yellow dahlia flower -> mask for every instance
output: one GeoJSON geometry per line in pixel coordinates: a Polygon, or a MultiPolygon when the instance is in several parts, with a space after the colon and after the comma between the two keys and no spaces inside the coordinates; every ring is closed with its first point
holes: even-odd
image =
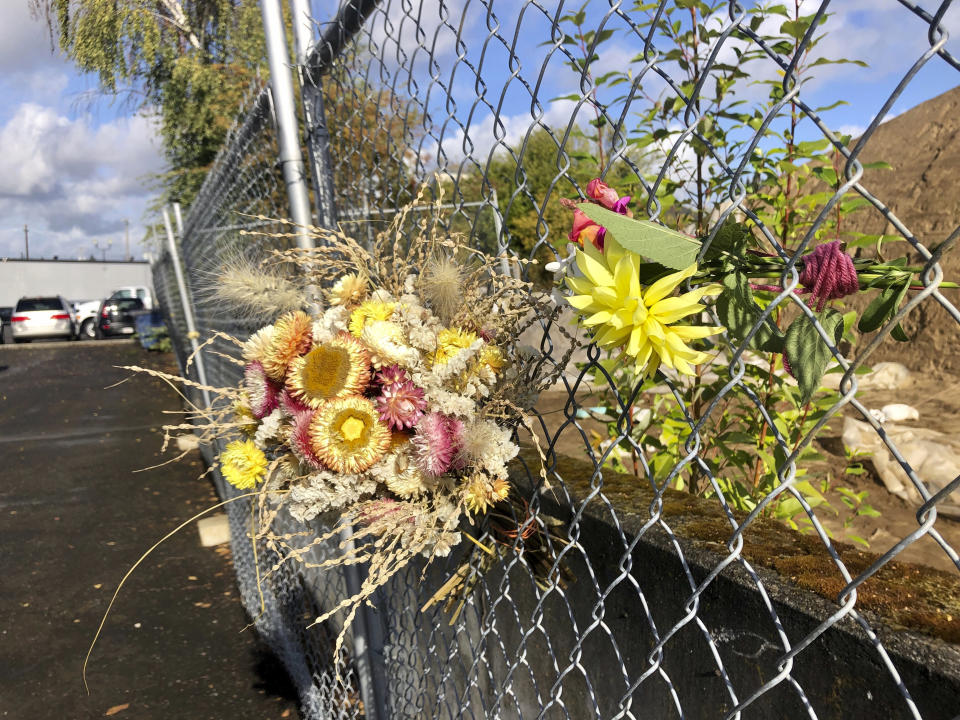
{"type": "Polygon", "coordinates": [[[378,413],[372,401],[360,396],[332,399],[317,411],[310,425],[310,437],[313,449],[320,461],[326,466],[339,473],[358,473],[368,469],[384,455],[390,446],[391,432],[379,419],[378,413]]]}
{"type": "Polygon", "coordinates": [[[251,489],[264,477],[268,464],[265,454],[256,446],[252,440],[237,440],[228,444],[221,456],[220,461],[221,471],[224,477],[230,484],[239,489],[251,489]]]}
{"type": "Polygon", "coordinates": [[[294,397],[313,408],[318,408],[326,401],[333,398],[359,394],[364,390],[370,379],[370,358],[362,343],[348,333],[341,333],[329,341],[316,346],[305,355],[295,358],[290,364],[286,380],[286,385],[294,397]]]}
{"type": "Polygon", "coordinates": [[[368,322],[379,321],[386,321],[390,319],[396,307],[396,303],[373,300],[367,300],[362,303],[351,313],[349,325],[349,330],[355,337],[360,338],[364,328],[368,322]]]}
{"type": "Polygon", "coordinates": [[[585,277],[567,278],[567,284],[574,294],[567,298],[569,303],[580,312],[583,324],[592,330],[594,341],[604,349],[622,348],[624,353],[634,360],[637,371],[652,376],[661,364],[687,375],[694,375],[693,366],[708,360],[709,354],[690,348],[685,341],[707,337],[721,332],[723,327],[675,325],[678,320],[700,312],[706,307],[699,302],[704,296],[718,295],[722,288],[719,284],[706,285],[677,296],[670,296],[682,282],[696,273],[696,264],[658,280],[646,287],[641,286],[639,279],[640,256],[624,249],[608,235],[602,253],[589,243],[576,253],[576,262],[585,277]]]}
{"type": "Polygon", "coordinates": [[[437,341],[437,348],[434,355],[434,362],[437,364],[445,364],[459,352],[464,349],[469,348],[477,339],[477,335],[472,332],[467,332],[457,328],[442,329],[438,334],[437,341]]]}

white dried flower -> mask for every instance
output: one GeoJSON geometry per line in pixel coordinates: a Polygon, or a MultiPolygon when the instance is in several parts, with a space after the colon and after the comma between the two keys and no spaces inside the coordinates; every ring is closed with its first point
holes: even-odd
{"type": "Polygon", "coordinates": [[[512,434],[510,430],[502,428],[492,421],[483,419],[470,423],[465,427],[461,449],[462,458],[468,464],[483,468],[492,478],[506,478],[508,473],[507,465],[519,452],[519,447],[511,440],[512,434]]]}
{"type": "Polygon", "coordinates": [[[243,359],[249,363],[255,361],[262,362],[266,354],[273,336],[274,328],[272,324],[261,328],[256,332],[244,343],[241,351],[243,359]]]}
{"type": "Polygon", "coordinates": [[[314,322],[312,330],[314,342],[317,343],[329,342],[337,335],[348,330],[348,326],[350,317],[350,310],[346,307],[337,305],[327,309],[319,319],[314,322]]]}
{"type": "Polygon", "coordinates": [[[365,324],[360,337],[370,352],[371,362],[375,368],[396,364],[406,368],[410,368],[416,365],[420,357],[419,353],[414,349],[406,345],[400,325],[387,321],[373,321],[365,324]]]}
{"type": "Polygon", "coordinates": [[[260,421],[260,424],[255,434],[254,439],[255,445],[261,449],[266,449],[270,441],[278,437],[282,434],[284,415],[283,411],[278,407],[260,421]]]}
{"type": "Polygon", "coordinates": [[[302,483],[292,485],[288,498],[288,506],[291,516],[302,522],[306,522],[329,510],[342,509],[376,492],[377,482],[368,475],[355,475],[334,473],[327,471],[318,471],[306,477],[302,483]]]}

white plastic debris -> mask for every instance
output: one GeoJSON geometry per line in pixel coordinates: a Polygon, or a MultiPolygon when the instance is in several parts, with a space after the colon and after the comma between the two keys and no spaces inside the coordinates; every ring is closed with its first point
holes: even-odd
{"type": "MultiPolygon", "coordinates": [[[[960,442],[948,435],[931,429],[899,426],[889,422],[884,425],[886,435],[931,494],[935,493],[960,476],[960,442]]],[[[881,480],[888,491],[914,505],[922,504],[920,495],[901,464],[895,460],[881,437],[871,425],[846,416],[841,440],[850,451],[869,455],[881,480]]],[[[960,515],[960,501],[949,498],[938,505],[938,510],[951,515],[960,515]]]]}
{"type": "Polygon", "coordinates": [[[890,404],[884,405],[881,410],[883,414],[888,422],[901,422],[909,420],[919,420],[919,413],[917,409],[909,405],[901,403],[890,404]]]}
{"type": "Polygon", "coordinates": [[[861,390],[873,390],[886,389],[893,390],[905,387],[910,382],[911,373],[903,364],[895,362],[881,362],[874,365],[870,373],[858,377],[858,385],[861,390]]]}

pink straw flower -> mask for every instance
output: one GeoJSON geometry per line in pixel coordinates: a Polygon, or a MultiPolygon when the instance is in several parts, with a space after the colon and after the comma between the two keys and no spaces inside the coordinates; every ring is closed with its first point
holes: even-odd
{"type": "Polygon", "coordinates": [[[295,397],[286,388],[279,394],[279,405],[285,413],[291,416],[295,416],[301,413],[313,410],[295,397]]]}
{"type": "Polygon", "coordinates": [[[613,209],[619,198],[618,193],[612,188],[598,178],[594,178],[588,184],[586,190],[587,197],[597,202],[608,209],[613,209]]]}
{"type": "Polygon", "coordinates": [[[294,415],[294,421],[290,436],[289,444],[293,453],[301,463],[315,470],[323,469],[323,465],[313,449],[310,434],[310,426],[314,416],[314,411],[309,408],[294,415]]]}
{"type": "Polygon", "coordinates": [[[263,366],[258,360],[246,365],[243,384],[249,398],[251,410],[257,419],[262,419],[278,406],[278,390],[276,385],[269,379],[263,366]]]}
{"type": "Polygon", "coordinates": [[[569,240],[582,246],[585,241],[590,241],[601,250],[602,248],[604,229],[592,220],[578,208],[574,207],[573,211],[574,215],[573,225],[568,235],[569,240]]]}
{"type": "Polygon", "coordinates": [[[384,386],[396,383],[402,383],[407,381],[408,377],[406,371],[398,365],[394,364],[383,368],[377,373],[376,378],[377,382],[384,386]]]}
{"type": "Polygon", "coordinates": [[[410,380],[383,385],[382,394],[375,400],[381,421],[394,430],[403,430],[413,427],[420,419],[427,404],[424,398],[424,389],[415,386],[410,380]]]}
{"type": "Polygon", "coordinates": [[[460,449],[464,428],[463,422],[458,419],[434,412],[424,416],[416,426],[415,433],[412,441],[417,451],[418,463],[423,471],[434,476],[439,476],[451,469],[460,449]]]}

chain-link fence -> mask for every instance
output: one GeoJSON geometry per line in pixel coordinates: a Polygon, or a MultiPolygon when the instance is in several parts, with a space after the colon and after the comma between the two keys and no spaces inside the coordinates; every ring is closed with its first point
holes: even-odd
{"type": "MultiPolygon", "coordinates": [[[[301,72],[317,224],[339,223],[357,236],[375,232],[426,183],[443,194],[449,230],[467,233],[478,246],[539,261],[523,267],[530,280],[548,286],[544,264],[563,255],[570,219],[559,198],[581,198],[594,175],[632,194],[639,213],[719,243],[730,227],[747,227],[765,249],[788,263],[754,328],[691,383],[666,373],[651,383],[614,374],[595,345],[577,349],[559,384],[542,396],[535,413],[548,460],[548,491],[539,482],[539,457],[523,452],[514,477],[531,510],[520,526],[560,523],[565,542],[557,555],[569,579],[543,587],[520,558],[525,533],[482,580],[455,617],[441,609],[419,611],[455,564],[407,569],[364,612],[337,670],[331,663],[330,627],[305,627],[359,580],[340,570],[298,574],[286,563],[257,589],[248,505],[230,505],[234,558],[245,604],[301,689],[305,717],[450,718],[960,717],[960,530],[941,510],[955,508],[960,469],[930,447],[949,448],[957,417],[937,418],[942,434],[905,433],[871,408],[864,369],[883,354],[914,353],[926,341],[946,356],[957,346],[960,312],[942,282],[960,226],[911,229],[901,193],[914,192],[898,169],[865,162],[881,134],[912,143],[905,130],[881,126],[919,83],[960,70],[948,45],[949,1],[925,9],[911,2],[762,4],[669,0],[635,4],[598,0],[575,6],[535,1],[352,0],[342,2],[301,72]],[[900,311],[882,326],[851,342],[827,330],[801,293],[796,261],[818,243],[837,237],[867,255],[894,236],[896,252],[922,268],[900,311]],[[768,323],[807,314],[837,370],[813,403],[791,409],[774,390],[790,383],[773,358],[750,344],[768,323]],[[894,53],[884,98],[857,92],[859,66],[828,54],[856,47],[858,12],[881,13],[901,36],[876,38],[894,53]],[[900,478],[899,501],[882,505],[880,526],[866,539],[851,530],[869,511],[861,485],[836,485],[871,467],[887,482],[900,478]],[[835,101],[851,101],[861,127],[843,134],[828,121],[835,101]],[[870,461],[849,456],[847,429],[869,436],[870,461]],[[726,417],[752,418],[759,430],[751,437],[731,436],[726,417]],[[902,323],[919,333],[904,351],[889,351],[902,323]],[[819,86],[813,79],[840,67],[845,81],[819,86]],[[925,308],[938,333],[908,325],[925,308]]],[[[261,218],[288,215],[266,90],[230,136],[182,227],[180,244],[201,337],[220,330],[242,337],[255,328],[222,314],[207,287],[214,269],[238,254],[256,256],[278,241],[238,234],[239,229],[277,230],[261,218]]],[[[155,264],[155,282],[183,365],[189,346],[168,254],[155,264]]],[[[567,351],[563,333],[545,319],[525,340],[557,361],[567,351]]],[[[211,384],[233,384],[240,371],[219,355],[230,349],[215,342],[204,356],[211,384]]],[[[890,401],[919,403],[937,384],[888,391],[890,401]]],[[[940,168],[950,191],[956,193],[957,168],[940,168]]],[[[257,559],[263,576],[275,560],[264,551],[257,559]]],[[[957,381],[950,373],[937,376],[941,388],[957,381]]],[[[888,492],[876,482],[871,497],[888,492]]]]}

